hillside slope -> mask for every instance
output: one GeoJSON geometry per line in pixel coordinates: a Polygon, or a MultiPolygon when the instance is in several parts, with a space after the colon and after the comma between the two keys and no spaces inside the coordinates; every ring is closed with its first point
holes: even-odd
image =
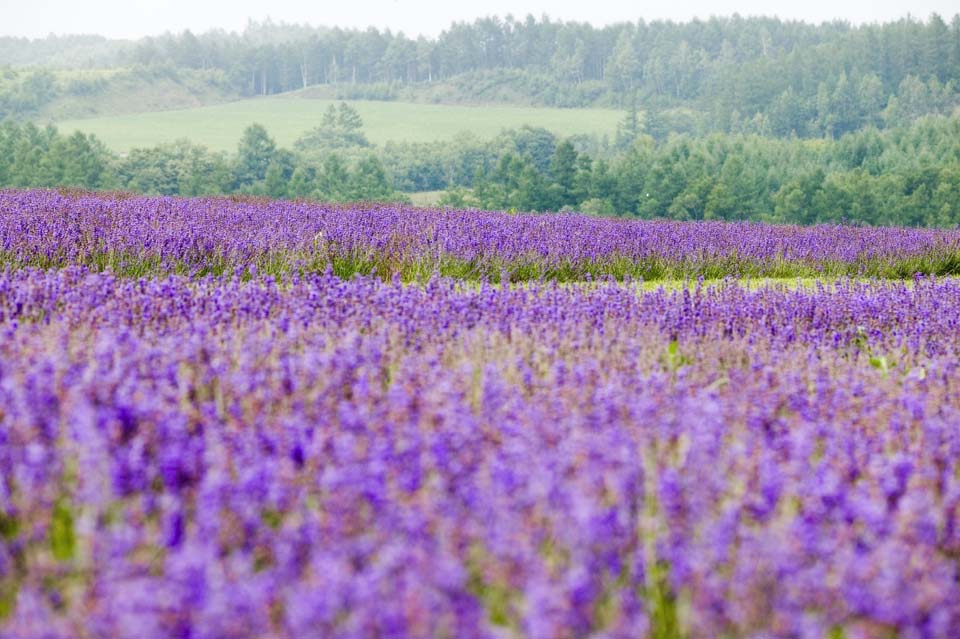
{"type": "MultiPolygon", "coordinates": [[[[79,130],[97,135],[113,150],[120,151],[186,138],[215,150],[235,150],[244,128],[255,122],[263,124],[281,146],[289,146],[303,133],[319,125],[324,112],[333,101],[321,99],[301,99],[285,96],[241,100],[215,106],[60,121],[57,125],[65,132],[79,130]]],[[[364,132],[371,142],[381,144],[390,141],[428,142],[453,138],[458,132],[469,131],[483,137],[492,137],[504,129],[530,124],[541,126],[563,136],[582,134],[613,135],[624,113],[608,109],[567,109],[506,106],[454,106],[397,102],[351,101],[364,121],[364,132]]]]}

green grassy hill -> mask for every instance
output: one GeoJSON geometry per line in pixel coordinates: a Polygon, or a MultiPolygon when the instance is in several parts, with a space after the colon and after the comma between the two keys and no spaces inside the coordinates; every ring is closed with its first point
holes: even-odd
{"type": "MultiPolygon", "coordinates": [[[[255,122],[262,123],[281,146],[289,146],[303,133],[319,124],[324,110],[334,101],[301,98],[294,95],[242,100],[213,106],[61,121],[56,123],[63,132],[78,130],[95,134],[114,150],[122,152],[134,147],[145,146],[186,138],[215,150],[234,150],[245,127],[255,122]]],[[[452,138],[461,131],[470,131],[481,137],[492,137],[502,130],[527,124],[541,126],[561,135],[588,134],[613,135],[623,113],[607,109],[568,109],[510,106],[457,106],[395,102],[350,101],[363,118],[365,134],[371,142],[379,144],[389,141],[427,142],[452,138]]]]}
{"type": "Polygon", "coordinates": [[[240,95],[230,88],[223,74],[213,70],[114,68],[74,69],[14,68],[0,66],[0,119],[29,120],[41,125],[82,118],[103,118],[121,115],[179,109],[189,109],[236,100],[240,95]]]}
{"type": "Polygon", "coordinates": [[[57,123],[70,118],[95,118],[107,120],[117,116],[173,109],[190,109],[235,99],[235,94],[211,82],[200,73],[181,72],[176,75],[157,77],[139,77],[136,73],[123,70],[96,70],[90,71],[58,72],[61,83],[69,87],[71,83],[86,82],[87,91],[64,91],[30,118],[41,123],[51,122],[57,123]]]}

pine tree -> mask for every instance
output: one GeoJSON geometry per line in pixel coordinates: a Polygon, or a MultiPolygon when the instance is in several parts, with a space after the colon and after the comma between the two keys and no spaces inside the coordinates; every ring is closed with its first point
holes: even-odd
{"type": "Polygon", "coordinates": [[[322,170],[317,177],[317,188],[321,199],[332,201],[341,201],[347,199],[349,195],[349,175],[343,159],[337,153],[332,153],[324,158],[322,170]]]}
{"type": "Polygon", "coordinates": [[[605,77],[614,92],[621,95],[633,89],[640,70],[640,62],[634,46],[632,30],[628,28],[623,28],[618,37],[611,56],[605,70],[605,77]]]}
{"type": "Polygon", "coordinates": [[[268,196],[274,198],[282,198],[287,197],[287,182],[284,178],[283,173],[283,169],[278,161],[273,161],[269,165],[265,175],[263,187],[263,193],[268,196]]]}
{"type": "Polygon", "coordinates": [[[294,171],[291,177],[288,188],[288,196],[297,199],[306,199],[312,197],[315,191],[315,180],[308,170],[299,165],[294,171]]]}
{"type": "Polygon", "coordinates": [[[659,111],[650,107],[644,113],[644,132],[658,142],[662,142],[666,140],[669,134],[669,127],[659,111]]]}
{"type": "Polygon", "coordinates": [[[338,114],[336,106],[331,103],[325,111],[322,117],[320,128],[331,131],[336,129],[338,125],[338,114]]]}
{"type": "Polygon", "coordinates": [[[277,152],[276,144],[261,124],[253,124],[246,128],[239,144],[235,170],[235,181],[238,187],[249,186],[266,178],[267,169],[276,158],[277,152]]]}
{"type": "Polygon", "coordinates": [[[345,102],[341,102],[337,108],[336,123],[336,128],[345,134],[349,135],[358,133],[363,127],[363,122],[357,110],[345,102]]]}
{"type": "Polygon", "coordinates": [[[615,141],[615,146],[620,150],[625,150],[631,147],[639,134],[639,123],[637,107],[637,95],[636,91],[632,91],[628,104],[628,110],[626,115],[622,121],[618,124],[615,141]]]}
{"type": "Polygon", "coordinates": [[[573,196],[577,172],[577,162],[578,154],[570,140],[565,140],[557,146],[550,167],[550,174],[552,178],[556,197],[550,204],[557,209],[575,204],[573,196]]]}
{"type": "Polygon", "coordinates": [[[389,198],[393,195],[393,191],[388,182],[385,170],[379,159],[372,155],[368,155],[359,162],[350,176],[349,184],[351,199],[360,200],[384,200],[389,198]]]}
{"type": "Polygon", "coordinates": [[[950,36],[951,44],[950,48],[949,69],[950,77],[956,81],[960,81],[960,12],[953,17],[951,24],[951,32],[950,36]]]}

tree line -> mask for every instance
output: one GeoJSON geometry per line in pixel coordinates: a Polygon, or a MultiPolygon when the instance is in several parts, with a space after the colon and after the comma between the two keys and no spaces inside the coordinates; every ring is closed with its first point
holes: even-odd
{"type": "Polygon", "coordinates": [[[0,187],[71,186],[92,189],[120,189],[152,194],[179,195],[241,194],[342,202],[360,200],[401,201],[411,185],[445,190],[440,204],[529,211],[574,210],[597,214],[647,218],[749,220],[805,224],[827,222],[948,227],[960,224],[960,117],[927,116],[908,125],[884,130],[868,128],[830,140],[778,139],[745,133],[717,133],[702,137],[676,134],[663,141],[641,132],[623,149],[611,148],[585,137],[559,138],[545,129],[527,126],[484,141],[471,136],[430,144],[389,144],[379,149],[366,141],[358,118],[344,105],[330,110],[316,130],[306,133],[292,149],[279,148],[262,125],[248,126],[234,154],[217,153],[184,140],[116,155],[90,134],[61,135],[56,129],[8,121],[0,125],[0,187]],[[326,148],[306,143],[312,138],[332,140],[326,148]]]}
{"type": "MultiPolygon", "coordinates": [[[[835,137],[865,126],[898,126],[907,118],[928,113],[948,113],[957,106],[960,77],[960,13],[947,22],[936,13],[924,21],[907,18],[895,22],[855,26],[840,21],[816,25],[770,18],[717,17],[680,23],[668,21],[624,23],[598,28],[588,24],[532,18],[492,17],[453,24],[435,38],[413,38],[387,30],[362,30],[251,22],[243,33],[217,31],[195,34],[189,31],[144,38],[132,44],[78,41],[86,46],[110,47],[113,63],[143,73],[198,74],[225,90],[240,95],[264,95],[317,86],[331,85],[345,99],[425,99],[526,102],[555,106],[627,106],[638,102],[644,110],[664,112],[664,124],[676,132],[755,132],[773,136],[835,137]],[[433,94],[430,87],[442,82],[447,87],[442,94],[433,94]]],[[[9,49],[8,60],[28,60],[33,46],[38,60],[50,60],[59,46],[75,51],[77,39],[50,38],[19,45],[0,39],[0,65],[9,49]]],[[[73,90],[106,90],[106,86],[73,86],[73,90]]]]}
{"type": "Polygon", "coordinates": [[[780,140],[749,134],[714,134],[701,138],[677,135],[662,143],[643,135],[625,152],[610,159],[596,159],[577,150],[572,140],[559,140],[548,155],[535,156],[510,150],[501,155],[492,169],[475,178],[472,189],[452,188],[446,193],[442,202],[459,206],[537,211],[574,210],[598,214],[686,220],[744,220],[804,224],[835,222],[887,225],[952,227],[960,223],[960,119],[930,116],[905,127],[882,131],[872,128],[845,135],[834,141],[780,140]]]}
{"type": "Polygon", "coordinates": [[[228,155],[182,140],[153,147],[134,149],[123,155],[111,153],[95,136],[78,132],[64,136],[53,126],[39,127],[31,123],[20,124],[9,120],[0,125],[0,187],[74,187],[97,190],[124,190],[147,194],[192,196],[236,194],[280,198],[306,198],[336,202],[370,200],[403,200],[404,196],[393,189],[380,160],[373,154],[347,159],[337,154],[329,154],[318,163],[308,162],[292,151],[279,148],[262,125],[255,124],[245,129],[235,154],[228,155]]]}
{"type": "Polygon", "coordinates": [[[436,38],[415,38],[374,28],[358,30],[251,22],[243,34],[214,31],[196,35],[188,31],[140,40],[129,54],[131,61],[146,65],[165,64],[187,68],[219,68],[229,73],[251,93],[273,93],[325,83],[415,83],[448,79],[464,73],[497,70],[519,70],[547,76],[569,87],[596,82],[621,98],[638,89],[642,95],[680,100],[733,94],[732,88],[747,88],[741,110],[774,97],[791,86],[795,92],[814,96],[821,82],[834,82],[843,74],[857,79],[868,74],[876,75],[885,91],[892,93],[907,76],[936,77],[941,83],[960,79],[960,15],[954,16],[949,26],[937,13],[924,22],[908,18],[886,24],[854,26],[841,22],[814,24],[770,18],[714,17],[686,22],[663,21],[624,23],[603,27],[528,16],[524,19],[490,17],[453,24],[436,38]]]}

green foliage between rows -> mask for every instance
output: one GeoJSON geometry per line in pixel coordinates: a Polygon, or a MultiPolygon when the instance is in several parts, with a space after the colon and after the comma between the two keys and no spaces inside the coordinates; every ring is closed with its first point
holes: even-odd
{"type": "Polygon", "coordinates": [[[960,276],[960,254],[948,251],[932,252],[928,255],[905,258],[868,258],[857,262],[776,260],[761,262],[735,256],[671,262],[661,258],[633,259],[615,256],[599,260],[548,262],[534,255],[527,259],[508,260],[493,258],[462,260],[449,255],[427,258],[379,254],[373,251],[339,251],[334,245],[313,251],[293,251],[264,254],[253,258],[235,256],[218,252],[198,257],[196,262],[165,259],[153,254],[133,254],[109,251],[68,258],[54,254],[25,256],[0,252],[0,268],[60,269],[73,265],[86,267],[96,272],[110,272],[117,276],[137,278],[172,274],[191,277],[224,276],[282,278],[293,274],[306,275],[330,271],[345,280],[357,276],[373,276],[387,281],[398,276],[401,281],[424,283],[437,276],[475,282],[510,283],[549,281],[564,283],[612,279],[620,281],[673,282],[698,279],[717,280],[732,277],[752,280],[777,279],[821,280],[843,278],[910,279],[917,275],[960,276]]]}

